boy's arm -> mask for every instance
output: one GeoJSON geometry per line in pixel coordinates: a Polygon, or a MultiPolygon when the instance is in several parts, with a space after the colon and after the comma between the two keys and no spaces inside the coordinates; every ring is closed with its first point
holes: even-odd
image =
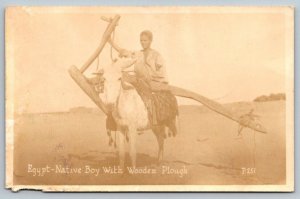
{"type": "Polygon", "coordinates": [[[155,61],[155,65],[156,71],[160,71],[160,70],[164,65],[164,61],[161,55],[159,54],[158,54],[155,61]]]}

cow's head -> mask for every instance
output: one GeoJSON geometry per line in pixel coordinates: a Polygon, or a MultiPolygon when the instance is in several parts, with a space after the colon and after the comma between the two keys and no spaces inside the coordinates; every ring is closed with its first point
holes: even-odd
{"type": "Polygon", "coordinates": [[[130,58],[119,58],[114,61],[109,65],[103,68],[104,69],[103,78],[103,99],[108,106],[111,106],[115,104],[120,93],[122,76],[122,72],[127,68],[131,66],[135,63],[135,60],[134,60],[130,58]]]}

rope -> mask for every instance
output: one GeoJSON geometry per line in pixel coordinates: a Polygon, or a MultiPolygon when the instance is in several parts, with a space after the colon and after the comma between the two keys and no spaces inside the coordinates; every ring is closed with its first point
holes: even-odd
{"type": "MultiPolygon", "coordinates": [[[[110,51],[110,55],[111,61],[114,61],[113,54],[113,48],[111,45],[110,51]]],[[[99,61],[100,53],[97,58],[96,73],[99,69],[99,61]]],[[[114,41],[115,35],[115,28],[112,33],[112,41],[114,41]]]]}

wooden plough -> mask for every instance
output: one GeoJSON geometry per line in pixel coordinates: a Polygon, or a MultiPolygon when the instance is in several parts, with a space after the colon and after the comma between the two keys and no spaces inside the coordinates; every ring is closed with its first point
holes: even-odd
{"type": "MultiPolygon", "coordinates": [[[[93,62],[99,55],[103,49],[105,45],[109,40],[113,31],[118,23],[121,16],[117,15],[112,19],[107,19],[105,18],[103,19],[109,23],[103,35],[102,40],[100,44],[94,53],[79,70],[76,66],[71,66],[69,69],[69,74],[78,85],[105,114],[108,113],[105,105],[92,85],[88,82],[87,78],[83,74],[86,70],[93,62]]],[[[188,98],[195,100],[199,102],[208,108],[236,122],[242,126],[250,128],[258,132],[267,133],[266,129],[260,124],[254,120],[249,119],[245,119],[245,115],[238,115],[232,112],[217,102],[209,99],[194,92],[185,89],[170,85],[170,89],[173,94],[177,96],[188,98]]]]}

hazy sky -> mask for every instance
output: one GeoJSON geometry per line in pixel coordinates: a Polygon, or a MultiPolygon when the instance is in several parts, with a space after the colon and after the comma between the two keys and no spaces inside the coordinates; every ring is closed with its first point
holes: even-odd
{"type": "MultiPolygon", "coordinates": [[[[191,90],[220,102],[247,101],[253,100],[258,95],[281,92],[285,91],[285,35],[285,16],[283,12],[237,12],[220,12],[216,9],[209,12],[203,12],[199,10],[193,14],[183,11],[176,14],[175,9],[157,8],[155,12],[151,12],[145,8],[136,8],[131,10],[127,8],[119,9],[107,9],[99,8],[71,9],[48,9],[42,8],[10,10],[6,18],[8,22],[6,28],[9,45],[11,49],[10,60],[6,60],[15,70],[14,74],[15,110],[19,112],[37,112],[62,111],[77,106],[83,106],[96,107],[71,78],[67,70],[72,64],[80,68],[96,49],[100,42],[107,23],[101,20],[101,16],[110,17],[120,13],[121,17],[116,30],[115,42],[124,48],[131,50],[140,50],[139,35],[142,30],[147,29],[152,31],[154,36],[152,47],[161,53],[165,60],[170,84],[191,90]]],[[[110,64],[110,46],[107,45],[100,57],[100,65],[110,64]]],[[[87,75],[96,70],[96,61],[85,74],[87,75]]],[[[179,103],[197,103],[180,99],[179,103]]]]}

